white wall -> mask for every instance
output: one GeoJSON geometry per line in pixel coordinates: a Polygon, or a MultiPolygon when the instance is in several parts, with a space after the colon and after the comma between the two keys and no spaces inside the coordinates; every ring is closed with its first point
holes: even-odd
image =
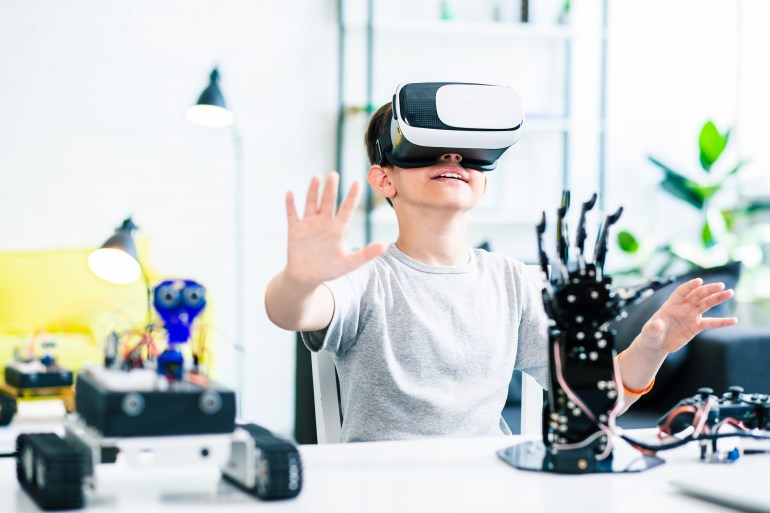
{"type": "Polygon", "coordinates": [[[269,324],[261,301],[268,278],[280,269],[285,259],[285,229],[283,195],[288,188],[303,189],[310,172],[324,172],[333,166],[336,101],[336,1],[273,2],[240,0],[191,1],[0,0],[0,250],[76,247],[100,244],[129,213],[152,242],[151,264],[161,273],[196,279],[206,285],[214,301],[216,316],[213,328],[218,357],[218,376],[226,384],[235,385],[233,344],[234,316],[233,144],[228,130],[199,128],[185,121],[184,112],[206,85],[211,67],[219,64],[225,97],[238,119],[244,147],[246,338],[247,385],[243,398],[243,416],[289,435],[293,420],[294,338],[269,324]]]}
{"type": "Polygon", "coordinates": [[[744,193],[757,196],[770,194],[770,160],[766,152],[770,106],[767,93],[770,88],[770,61],[767,57],[770,35],[765,27],[770,15],[770,4],[759,0],[724,2],[716,0],[650,0],[645,2],[610,1],[608,110],[607,195],[609,205],[624,205],[626,209],[619,226],[649,239],[696,238],[702,217],[699,212],[661,190],[658,184],[662,177],[659,169],[647,161],[647,155],[654,155],[674,168],[698,179],[703,177],[698,160],[698,133],[704,122],[711,118],[722,131],[732,126],[731,142],[719,165],[736,164],[741,157],[751,160],[739,177],[744,193]]]}

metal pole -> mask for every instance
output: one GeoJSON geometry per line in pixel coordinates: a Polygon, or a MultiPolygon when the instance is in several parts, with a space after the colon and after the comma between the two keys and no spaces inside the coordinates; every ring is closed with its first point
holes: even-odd
{"type": "MultiPolygon", "coordinates": [[[[374,51],[373,24],[373,0],[367,0],[367,7],[366,46],[366,108],[367,118],[370,118],[373,110],[373,55],[374,51]]],[[[373,209],[373,196],[371,187],[365,186],[365,244],[372,242],[372,226],[371,213],[373,209]]]]}
{"type": "Polygon", "coordinates": [[[244,179],[242,139],[237,124],[233,123],[231,130],[234,150],[234,203],[234,289],[235,293],[234,316],[234,342],[237,402],[237,409],[238,415],[242,415],[242,396],[244,392],[245,336],[244,318],[245,298],[244,289],[245,283],[243,226],[244,222],[243,193],[244,179]]]}
{"type": "Polygon", "coordinates": [[[599,210],[603,212],[605,207],[606,179],[606,126],[607,104],[607,56],[608,0],[603,0],[602,7],[601,41],[600,64],[600,104],[599,121],[600,125],[599,130],[599,164],[598,174],[599,210]]]}

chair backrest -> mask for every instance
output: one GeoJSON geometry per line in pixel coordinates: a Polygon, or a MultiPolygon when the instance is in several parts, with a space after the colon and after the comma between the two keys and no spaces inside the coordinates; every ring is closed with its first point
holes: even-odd
{"type": "Polygon", "coordinates": [[[543,400],[543,388],[532,376],[522,372],[521,414],[521,434],[525,436],[531,436],[540,434],[542,430],[543,400]]]}
{"type": "MultiPolygon", "coordinates": [[[[521,410],[521,434],[527,436],[537,435],[542,433],[543,397],[544,389],[535,379],[526,373],[522,373],[521,410]]],[[[543,273],[539,264],[527,264],[526,269],[530,272],[539,280],[545,280],[547,279],[543,273]]]]}
{"type": "MultiPolygon", "coordinates": [[[[314,394],[315,417],[318,443],[336,443],[340,441],[341,429],[341,418],[337,382],[336,369],[331,355],[327,351],[311,352],[311,359],[314,394]]],[[[532,436],[541,434],[542,424],[543,389],[534,378],[522,372],[521,427],[521,435],[532,436]]]]}
{"type": "Polygon", "coordinates": [[[318,443],[335,443],[340,441],[341,429],[341,423],[340,406],[337,385],[336,369],[331,355],[326,351],[311,352],[311,360],[314,394],[315,417],[318,443]]]}

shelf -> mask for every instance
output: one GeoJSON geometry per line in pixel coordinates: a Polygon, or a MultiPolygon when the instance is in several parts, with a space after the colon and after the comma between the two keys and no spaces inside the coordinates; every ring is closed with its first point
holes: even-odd
{"type": "MultiPolygon", "coordinates": [[[[553,132],[566,132],[579,129],[584,130],[588,127],[593,130],[602,129],[603,125],[599,119],[585,119],[567,118],[559,116],[555,116],[532,114],[526,116],[524,124],[524,131],[553,132]]],[[[351,105],[344,108],[344,112],[345,116],[367,116],[368,113],[364,106],[351,105]]]]}
{"type": "Polygon", "coordinates": [[[566,132],[580,130],[586,130],[599,131],[605,129],[605,123],[597,118],[592,119],[586,118],[566,118],[558,116],[539,116],[535,114],[526,116],[523,127],[525,131],[547,131],[566,132]]]}
{"type": "Polygon", "coordinates": [[[573,121],[567,118],[559,116],[547,116],[527,115],[524,121],[523,130],[527,131],[531,130],[536,131],[549,131],[566,132],[572,129],[574,125],[573,121]]]}
{"type": "MultiPolygon", "coordinates": [[[[545,39],[566,40],[578,37],[602,37],[603,33],[578,32],[568,25],[549,24],[543,23],[481,22],[445,20],[404,20],[402,21],[383,21],[375,22],[372,27],[373,31],[380,33],[401,34],[478,36],[485,37],[501,37],[530,38],[537,37],[545,39]]],[[[368,28],[365,22],[344,24],[344,29],[354,31],[364,31],[368,28]]]]}

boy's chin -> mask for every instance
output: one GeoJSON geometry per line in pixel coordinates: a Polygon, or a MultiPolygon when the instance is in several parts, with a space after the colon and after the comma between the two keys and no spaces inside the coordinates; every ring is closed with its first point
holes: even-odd
{"type": "Polygon", "coordinates": [[[431,210],[443,212],[448,214],[468,212],[477,206],[479,202],[466,200],[452,199],[454,200],[437,201],[423,204],[421,207],[427,210],[431,210]]]}

